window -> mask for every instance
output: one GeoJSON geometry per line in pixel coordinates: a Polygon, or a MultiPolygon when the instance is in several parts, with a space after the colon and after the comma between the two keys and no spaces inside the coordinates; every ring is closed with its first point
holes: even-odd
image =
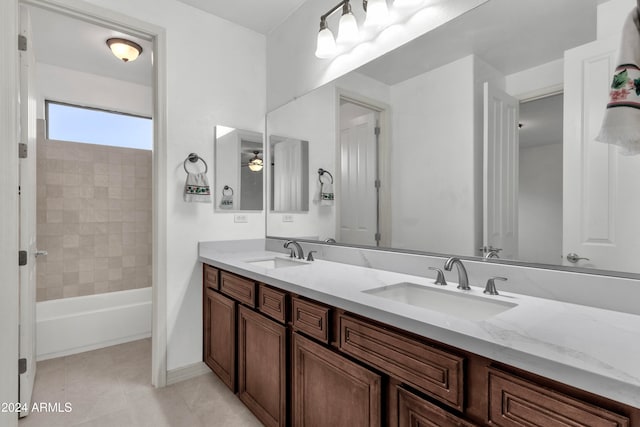
{"type": "Polygon", "coordinates": [[[153,146],[153,126],[152,119],[145,117],[54,102],[46,100],[47,134],[48,139],[121,147],[151,150],[153,146]]]}

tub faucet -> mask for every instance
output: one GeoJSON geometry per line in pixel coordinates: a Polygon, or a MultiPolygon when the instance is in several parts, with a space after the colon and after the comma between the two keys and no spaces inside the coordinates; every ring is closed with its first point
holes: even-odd
{"type": "Polygon", "coordinates": [[[297,241],[293,240],[289,240],[284,243],[284,248],[290,249],[290,256],[294,258],[294,254],[299,259],[304,259],[304,254],[303,250],[301,246],[297,241]],[[294,246],[294,248],[289,248],[290,244],[294,246]]]}
{"type": "Polygon", "coordinates": [[[444,269],[447,271],[451,271],[455,263],[458,273],[458,284],[457,288],[463,290],[472,290],[469,286],[468,280],[468,276],[465,268],[460,259],[456,257],[451,257],[445,262],[444,269]]]}

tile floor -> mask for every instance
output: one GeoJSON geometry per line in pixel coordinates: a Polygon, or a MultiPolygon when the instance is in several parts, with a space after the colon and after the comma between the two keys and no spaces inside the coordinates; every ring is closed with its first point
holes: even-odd
{"type": "Polygon", "coordinates": [[[130,427],[147,426],[151,427],[262,426],[259,422],[216,376],[210,373],[157,390],[150,385],[151,347],[150,338],[79,354],[38,362],[33,402],[59,402],[63,408],[66,402],[72,403],[72,411],[67,413],[33,413],[19,422],[19,427],[60,427],[64,426],[101,427],[130,427]]]}

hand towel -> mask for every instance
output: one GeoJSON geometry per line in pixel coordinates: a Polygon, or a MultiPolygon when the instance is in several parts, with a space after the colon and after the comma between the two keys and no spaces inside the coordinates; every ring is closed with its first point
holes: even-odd
{"type": "Polygon", "coordinates": [[[620,147],[620,153],[624,155],[635,155],[640,154],[640,23],[639,10],[636,6],[630,13],[623,26],[621,43],[618,60],[611,87],[610,98],[599,135],[595,137],[597,141],[616,145],[620,147]]]}
{"type": "Polygon", "coordinates": [[[333,206],[335,199],[333,189],[333,183],[321,183],[320,190],[320,206],[333,206]]]}
{"type": "Polygon", "coordinates": [[[196,173],[189,173],[188,171],[184,189],[184,202],[192,202],[211,203],[211,194],[206,173],[202,172],[196,173]]]}

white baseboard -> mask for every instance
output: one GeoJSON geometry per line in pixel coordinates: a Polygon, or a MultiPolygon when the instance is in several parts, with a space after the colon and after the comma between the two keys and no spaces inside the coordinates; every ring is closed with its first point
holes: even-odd
{"type": "Polygon", "coordinates": [[[178,368],[167,371],[167,385],[173,384],[203,375],[211,372],[210,368],[202,361],[193,364],[178,368]]]}

